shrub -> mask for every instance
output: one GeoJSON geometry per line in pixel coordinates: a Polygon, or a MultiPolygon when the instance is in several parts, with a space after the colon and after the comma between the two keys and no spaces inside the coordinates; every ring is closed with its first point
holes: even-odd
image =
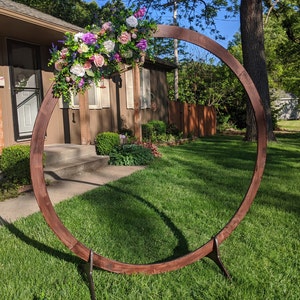
{"type": "Polygon", "coordinates": [[[144,141],[144,139],[147,140],[151,140],[151,138],[153,135],[153,125],[149,123],[145,124],[142,124],[142,137],[144,141]]]}
{"type": "Polygon", "coordinates": [[[174,124],[168,124],[167,126],[166,133],[170,135],[177,136],[179,137],[180,136],[180,132],[176,125],[174,124]]]}
{"type": "Polygon", "coordinates": [[[129,166],[146,165],[150,163],[154,158],[153,153],[152,155],[151,149],[143,147],[142,145],[132,144],[124,144],[126,145],[121,145],[114,148],[112,152],[110,153],[110,157],[109,164],[112,165],[122,165],[129,166]]]}
{"type": "Polygon", "coordinates": [[[156,120],[152,120],[147,123],[142,125],[142,135],[143,139],[150,140],[156,139],[156,137],[166,135],[166,128],[167,128],[166,124],[162,121],[156,120]]]}
{"type": "Polygon", "coordinates": [[[100,133],[96,136],[95,143],[96,149],[96,153],[99,155],[109,155],[111,151],[112,151],[114,147],[120,144],[120,138],[118,133],[110,132],[102,132],[104,133],[100,133]]]}
{"type": "Polygon", "coordinates": [[[15,145],[4,148],[1,157],[1,163],[0,163],[4,181],[14,184],[24,185],[31,184],[30,167],[30,145],[15,145]]]}

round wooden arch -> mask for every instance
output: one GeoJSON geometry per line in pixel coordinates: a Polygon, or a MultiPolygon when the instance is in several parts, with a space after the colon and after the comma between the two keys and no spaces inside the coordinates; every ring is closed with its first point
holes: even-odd
{"type": "MultiPolygon", "coordinates": [[[[256,162],[251,181],[247,191],[241,204],[231,219],[216,236],[194,251],[183,256],[167,262],[148,264],[129,264],[110,259],[102,256],[93,252],[93,265],[110,272],[131,274],[132,273],[141,273],[154,274],[176,270],[197,261],[213,252],[216,239],[219,245],[226,239],[239,224],[248,211],[255,197],[261,181],[265,166],[267,142],[265,117],[264,110],[260,97],[251,79],[241,64],[224,48],[214,41],[207,37],[196,32],[178,27],[165,25],[158,25],[158,30],[153,37],[160,38],[172,38],[189,42],[205,49],[221,59],[237,76],[244,87],[248,95],[254,110],[258,134],[257,151],[256,162]]],[[[47,223],[53,231],[58,237],[72,252],[85,261],[89,261],[91,250],[75,238],[63,224],[56,213],[48,195],[44,177],[42,160],[44,148],[44,140],[49,121],[58,99],[53,98],[51,87],[45,97],[38,114],[33,131],[31,143],[30,163],[31,175],[34,193],[41,211],[47,223]]]]}

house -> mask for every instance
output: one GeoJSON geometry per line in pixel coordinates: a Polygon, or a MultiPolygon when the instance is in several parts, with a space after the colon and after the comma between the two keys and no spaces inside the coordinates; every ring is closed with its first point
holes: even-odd
{"type": "MultiPolygon", "coordinates": [[[[63,39],[65,32],[79,32],[83,29],[24,5],[8,0],[0,0],[0,140],[0,151],[4,147],[16,144],[29,144],[35,120],[41,103],[52,82],[53,74],[53,68],[48,67],[49,51],[53,42],[63,39]]],[[[129,70],[109,80],[105,78],[99,87],[92,87],[84,96],[74,96],[70,105],[59,100],[52,114],[45,139],[45,144],[69,143],[76,144],[92,144],[98,132],[111,131],[117,132],[124,128],[132,130],[136,136],[140,137],[140,125],[154,119],[168,121],[168,95],[166,80],[166,72],[171,70],[175,67],[162,61],[151,62],[146,60],[138,75],[133,70],[129,70]],[[134,82],[141,82],[138,90],[141,95],[138,107],[134,96],[134,82]],[[86,98],[86,106],[80,105],[82,97],[86,98]]]]}
{"type": "Polygon", "coordinates": [[[276,92],[273,92],[275,100],[274,103],[275,108],[278,112],[278,119],[283,120],[293,120],[300,119],[300,103],[298,98],[294,95],[290,93],[287,93],[283,91],[280,90],[275,93],[276,92]]]}

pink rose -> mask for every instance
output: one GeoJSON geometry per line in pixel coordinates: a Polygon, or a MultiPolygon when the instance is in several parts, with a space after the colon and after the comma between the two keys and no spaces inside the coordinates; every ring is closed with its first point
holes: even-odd
{"type": "Polygon", "coordinates": [[[118,39],[121,44],[127,44],[130,40],[131,42],[131,35],[127,32],[122,32],[120,36],[119,35],[118,39]]]}
{"type": "Polygon", "coordinates": [[[54,66],[57,71],[61,71],[67,64],[67,63],[64,59],[60,59],[56,61],[54,65],[54,66]]]}
{"type": "Polygon", "coordinates": [[[102,25],[102,29],[105,31],[111,31],[112,27],[112,26],[111,22],[107,22],[102,25]]]}
{"type": "Polygon", "coordinates": [[[104,57],[100,54],[95,54],[92,58],[93,61],[96,67],[102,67],[104,65],[105,61],[104,57]]]}
{"type": "Polygon", "coordinates": [[[90,69],[91,69],[92,65],[89,61],[86,61],[83,67],[84,67],[85,70],[90,69]]]}
{"type": "Polygon", "coordinates": [[[67,48],[63,48],[60,52],[61,55],[59,56],[63,59],[65,59],[68,52],[68,49],[67,48]]]}

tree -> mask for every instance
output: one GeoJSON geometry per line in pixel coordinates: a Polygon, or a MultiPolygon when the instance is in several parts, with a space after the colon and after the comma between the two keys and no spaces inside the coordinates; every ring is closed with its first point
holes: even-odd
{"type": "MultiPolygon", "coordinates": [[[[272,118],[270,102],[268,79],[264,49],[263,18],[263,0],[241,0],[240,6],[241,34],[243,57],[243,62],[245,67],[253,81],[260,95],[266,112],[266,116],[268,136],[268,140],[275,140],[275,136],[273,132],[272,118]]],[[[204,26],[211,26],[213,31],[215,24],[214,19],[217,15],[218,10],[225,7],[230,12],[235,12],[239,1],[192,1],[182,0],[178,1],[178,9],[183,11],[179,15],[183,16],[189,21],[201,29],[204,26]]],[[[257,136],[256,125],[252,107],[248,100],[247,109],[247,128],[245,140],[250,141],[256,140],[257,136]]],[[[161,7],[161,1],[154,0],[150,1],[143,0],[137,3],[149,3],[157,8],[161,7]]]]}
{"type": "Polygon", "coordinates": [[[86,27],[87,25],[96,24],[98,21],[100,10],[96,2],[87,3],[81,0],[20,0],[14,0],[17,2],[24,4],[41,11],[61,19],[72,24],[76,25],[80,27],[86,27]]]}
{"type": "MultiPolygon", "coordinates": [[[[259,93],[266,113],[267,131],[267,135],[268,141],[272,141],[276,140],[273,130],[271,109],[270,104],[270,99],[268,79],[264,46],[263,17],[263,11],[262,0],[241,0],[240,11],[241,36],[243,56],[243,62],[246,69],[253,81],[259,93]]],[[[257,139],[257,132],[253,109],[248,100],[247,107],[247,126],[245,140],[249,141],[253,141],[257,139]]]]}
{"type": "MultiPolygon", "coordinates": [[[[267,8],[272,8],[270,14],[281,12],[284,16],[282,25],[286,30],[289,39],[294,41],[293,47],[285,48],[282,44],[282,51],[288,52],[292,49],[292,53],[299,53],[299,3],[293,1],[241,0],[240,6],[237,0],[202,0],[200,1],[176,0],[178,12],[178,24],[181,25],[181,18],[189,22],[190,28],[196,28],[200,31],[205,28],[209,27],[216,38],[220,38],[215,22],[215,19],[220,9],[224,9],[229,13],[234,14],[240,7],[241,30],[243,57],[245,67],[254,82],[261,96],[266,113],[268,136],[268,140],[276,140],[273,131],[268,80],[266,62],[264,51],[263,14],[263,2],[267,8]]],[[[100,20],[101,9],[98,8],[95,2],[88,4],[80,0],[17,0],[20,2],[44,11],[74,24],[81,26],[85,22],[89,23],[84,25],[94,24],[96,20],[100,20]]],[[[163,16],[168,10],[172,10],[174,0],[166,0],[164,2],[157,0],[139,0],[135,1],[128,1],[128,5],[133,4],[136,6],[145,6],[149,9],[152,8],[158,11],[158,9],[163,16]]],[[[247,131],[245,139],[251,141],[256,139],[255,121],[250,103],[248,103],[247,113],[248,119],[247,131]]],[[[295,88],[299,85],[296,78],[294,82],[289,81],[290,85],[295,88]]],[[[295,65],[294,70],[299,66],[298,60],[290,61],[295,65]]],[[[122,0],[116,0],[112,3],[122,3],[122,0]]]]}
{"type": "Polygon", "coordinates": [[[300,97],[300,87],[299,83],[300,63],[299,57],[300,49],[300,26],[299,1],[288,0],[290,1],[274,1],[272,6],[267,6],[268,10],[267,17],[265,21],[265,35],[266,49],[268,57],[268,68],[271,80],[270,82],[273,87],[290,92],[300,97]]]}

